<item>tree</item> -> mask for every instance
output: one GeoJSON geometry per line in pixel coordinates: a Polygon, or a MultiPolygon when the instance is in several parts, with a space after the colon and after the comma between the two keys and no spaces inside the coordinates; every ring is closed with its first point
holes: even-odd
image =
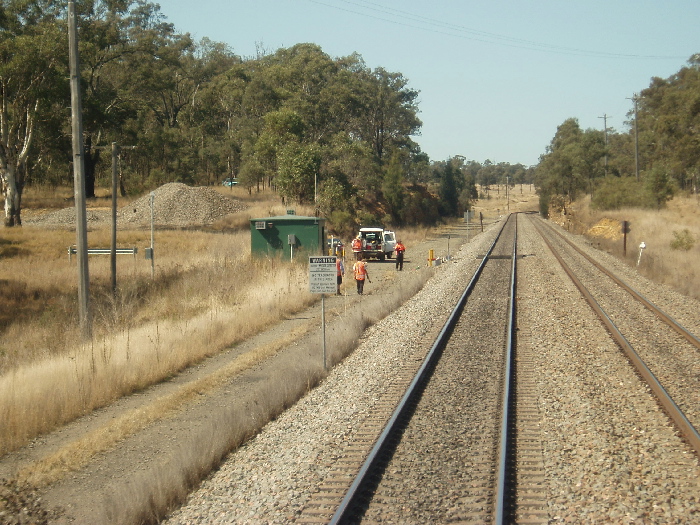
{"type": "Polygon", "coordinates": [[[666,202],[672,198],[674,194],[674,187],[673,183],[670,179],[666,170],[660,167],[655,167],[648,172],[645,178],[645,185],[649,194],[652,198],[658,210],[666,205],[666,202]]]}
{"type": "Polygon", "coordinates": [[[441,215],[446,216],[456,216],[458,212],[459,195],[458,186],[458,172],[450,160],[443,165],[442,172],[439,176],[440,183],[438,193],[441,206],[441,215]]]}
{"type": "Polygon", "coordinates": [[[5,203],[5,226],[21,225],[21,199],[38,121],[42,112],[50,108],[51,92],[59,86],[67,86],[67,55],[63,57],[55,52],[56,49],[66,49],[67,37],[56,21],[57,13],[51,4],[45,5],[41,2],[28,2],[5,5],[3,13],[5,17],[0,36],[0,183],[5,203]]]}
{"type": "Polygon", "coordinates": [[[280,150],[278,161],[279,169],[276,179],[276,184],[279,194],[283,197],[294,200],[300,203],[306,203],[313,202],[314,198],[320,164],[320,157],[315,147],[292,142],[290,142],[280,150]]]}
{"type": "Polygon", "coordinates": [[[365,84],[364,118],[359,130],[362,138],[371,144],[375,154],[380,161],[384,158],[385,153],[388,148],[400,148],[409,146],[409,137],[417,132],[421,125],[421,121],[417,118],[416,99],[419,92],[408,88],[408,81],[399,73],[390,73],[382,68],[378,68],[372,73],[364,73],[366,80],[365,84]]]}
{"type": "Polygon", "coordinates": [[[398,155],[394,154],[391,160],[386,168],[382,186],[382,193],[388,205],[388,210],[392,220],[396,224],[400,224],[404,206],[405,194],[403,186],[403,170],[398,155]]]}
{"type": "Polygon", "coordinates": [[[593,191],[593,180],[604,175],[601,160],[605,154],[604,140],[602,132],[595,130],[582,131],[576,119],[570,118],[559,126],[555,135],[547,149],[547,153],[541,157],[537,167],[535,183],[541,198],[550,198],[557,195],[562,197],[564,203],[570,202],[582,193],[593,191]]]}

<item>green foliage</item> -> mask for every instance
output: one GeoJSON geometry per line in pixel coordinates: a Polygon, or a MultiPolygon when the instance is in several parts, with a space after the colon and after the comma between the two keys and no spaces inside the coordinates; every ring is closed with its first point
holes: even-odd
{"type": "Polygon", "coordinates": [[[446,216],[456,216],[458,212],[458,204],[459,194],[457,190],[458,185],[457,178],[461,173],[458,176],[452,163],[448,161],[445,165],[440,176],[440,180],[438,193],[441,205],[441,213],[446,216]]]}
{"type": "Polygon", "coordinates": [[[331,212],[327,217],[329,224],[329,229],[342,238],[349,239],[356,235],[357,225],[351,212],[347,211],[336,210],[331,212]]]}
{"type": "Polygon", "coordinates": [[[382,193],[388,205],[389,213],[389,219],[383,222],[390,222],[394,224],[400,224],[402,219],[401,216],[404,210],[405,192],[403,186],[403,171],[398,158],[395,154],[385,171],[382,187],[382,193]]]}
{"type": "MultiPolygon", "coordinates": [[[[251,192],[271,187],[287,200],[315,204],[326,217],[335,217],[340,229],[361,223],[436,224],[443,215],[460,215],[477,198],[476,181],[492,184],[532,180],[533,173],[521,165],[481,163],[456,157],[434,164],[411,138],[419,134],[418,94],[400,72],[368,68],[358,54],[333,59],[316,44],[299,44],[251,59],[242,59],[222,44],[205,39],[196,42],[164,21],[159,5],[139,0],[117,1],[78,3],[85,136],[91,142],[95,181],[101,185],[111,180],[111,164],[103,150],[115,142],[122,146],[119,169],[122,193],[137,194],[175,180],[195,185],[216,184],[229,175],[238,177],[239,185],[251,192]]],[[[8,3],[3,11],[7,31],[0,33],[0,74],[10,125],[14,125],[16,142],[7,151],[20,152],[28,114],[36,119],[27,162],[16,164],[26,171],[26,183],[48,184],[70,183],[71,140],[67,56],[54,50],[65,45],[65,4],[39,0],[8,3]]]]}
{"type": "Polygon", "coordinates": [[[358,226],[363,227],[368,227],[382,225],[381,217],[374,213],[368,210],[359,210],[357,214],[357,222],[358,226]]]}
{"type": "Polygon", "coordinates": [[[281,196],[302,203],[313,202],[319,169],[321,160],[315,147],[291,142],[282,148],[278,155],[278,173],[275,179],[276,185],[281,196]]]}
{"type": "Polygon", "coordinates": [[[549,208],[550,196],[541,192],[539,195],[539,212],[542,217],[546,219],[549,217],[549,208]]]}
{"type": "Polygon", "coordinates": [[[560,194],[572,199],[583,192],[595,192],[594,200],[601,209],[611,209],[623,206],[663,207],[677,189],[686,190],[697,184],[700,171],[700,142],[696,134],[700,126],[700,54],[695,54],[688,60],[688,65],[666,79],[654,77],[649,87],[634,95],[631,126],[628,131],[621,133],[609,128],[607,135],[598,130],[581,131],[575,119],[567,119],[558,129],[546,153],[541,158],[536,170],[536,185],[539,192],[551,195],[560,194]],[[617,181],[606,180],[601,185],[597,182],[605,176],[619,177],[617,181]],[[636,182],[641,176],[645,179],[643,191],[636,182]],[[631,178],[635,178],[635,185],[630,184],[631,178]]]}
{"type": "Polygon", "coordinates": [[[673,183],[669,177],[667,170],[660,167],[654,167],[649,173],[645,174],[644,181],[647,193],[657,209],[665,207],[666,202],[672,198],[675,192],[675,188],[673,183]]]}
{"type": "Polygon", "coordinates": [[[539,192],[550,195],[563,195],[570,201],[575,199],[582,193],[591,191],[594,181],[605,174],[600,160],[605,155],[604,144],[604,137],[599,131],[593,130],[582,131],[577,120],[572,118],[567,120],[559,126],[546,154],[541,157],[535,174],[535,184],[539,192]]]}
{"type": "Polygon", "coordinates": [[[674,238],[670,243],[670,248],[673,250],[677,250],[688,251],[693,248],[696,242],[695,238],[688,229],[684,229],[681,231],[672,231],[674,238]]]}
{"type": "Polygon", "coordinates": [[[317,205],[322,215],[328,217],[332,216],[335,212],[349,213],[352,208],[352,198],[350,186],[340,179],[340,174],[337,174],[338,178],[333,177],[329,178],[321,183],[318,193],[317,205]]]}
{"type": "Polygon", "coordinates": [[[407,196],[406,194],[403,216],[405,223],[416,224],[434,225],[439,223],[441,219],[439,201],[422,186],[418,185],[414,185],[407,189],[407,196]]]}
{"type": "Polygon", "coordinates": [[[637,182],[634,177],[615,177],[611,176],[604,179],[593,193],[591,200],[591,204],[593,208],[601,210],[615,210],[627,207],[636,207],[647,208],[653,205],[649,198],[649,195],[643,183],[637,182]]]}

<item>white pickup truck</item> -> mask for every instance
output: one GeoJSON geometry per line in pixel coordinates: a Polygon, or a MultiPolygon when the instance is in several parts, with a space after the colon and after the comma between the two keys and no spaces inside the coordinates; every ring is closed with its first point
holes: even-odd
{"type": "Polygon", "coordinates": [[[365,259],[375,258],[383,261],[387,258],[391,258],[396,244],[395,233],[378,227],[360,228],[359,235],[362,241],[362,252],[365,259]]]}
{"type": "Polygon", "coordinates": [[[384,248],[385,254],[387,258],[391,258],[395,250],[396,242],[397,244],[395,233],[392,231],[384,230],[383,234],[384,242],[384,248]]]}

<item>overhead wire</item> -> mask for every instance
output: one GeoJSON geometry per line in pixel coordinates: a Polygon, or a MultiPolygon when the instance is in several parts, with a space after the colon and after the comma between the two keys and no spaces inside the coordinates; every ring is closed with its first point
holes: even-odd
{"type": "Polygon", "coordinates": [[[361,16],[405,27],[486,43],[521,49],[568,55],[618,59],[684,59],[688,57],[672,56],[628,54],[589,50],[545,43],[488,32],[412,13],[375,3],[362,0],[339,0],[335,3],[331,0],[308,0],[312,3],[361,16]],[[338,4],[343,4],[350,7],[344,7],[338,4]]]}

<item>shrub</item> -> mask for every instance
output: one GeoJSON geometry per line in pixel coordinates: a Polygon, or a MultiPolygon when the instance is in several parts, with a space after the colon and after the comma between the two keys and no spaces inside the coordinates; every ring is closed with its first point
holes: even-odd
{"type": "Polygon", "coordinates": [[[540,214],[543,218],[547,219],[549,216],[549,196],[544,194],[539,195],[539,208],[540,214]]]}
{"type": "Polygon", "coordinates": [[[603,210],[614,210],[623,208],[636,207],[646,208],[654,206],[654,202],[650,198],[643,183],[637,181],[632,177],[607,177],[593,193],[591,199],[591,205],[594,209],[603,210]]]}
{"type": "Polygon", "coordinates": [[[681,232],[675,230],[671,233],[673,233],[674,239],[670,243],[670,248],[673,250],[679,250],[688,251],[694,246],[696,241],[695,239],[688,229],[683,229],[681,232]]]}

